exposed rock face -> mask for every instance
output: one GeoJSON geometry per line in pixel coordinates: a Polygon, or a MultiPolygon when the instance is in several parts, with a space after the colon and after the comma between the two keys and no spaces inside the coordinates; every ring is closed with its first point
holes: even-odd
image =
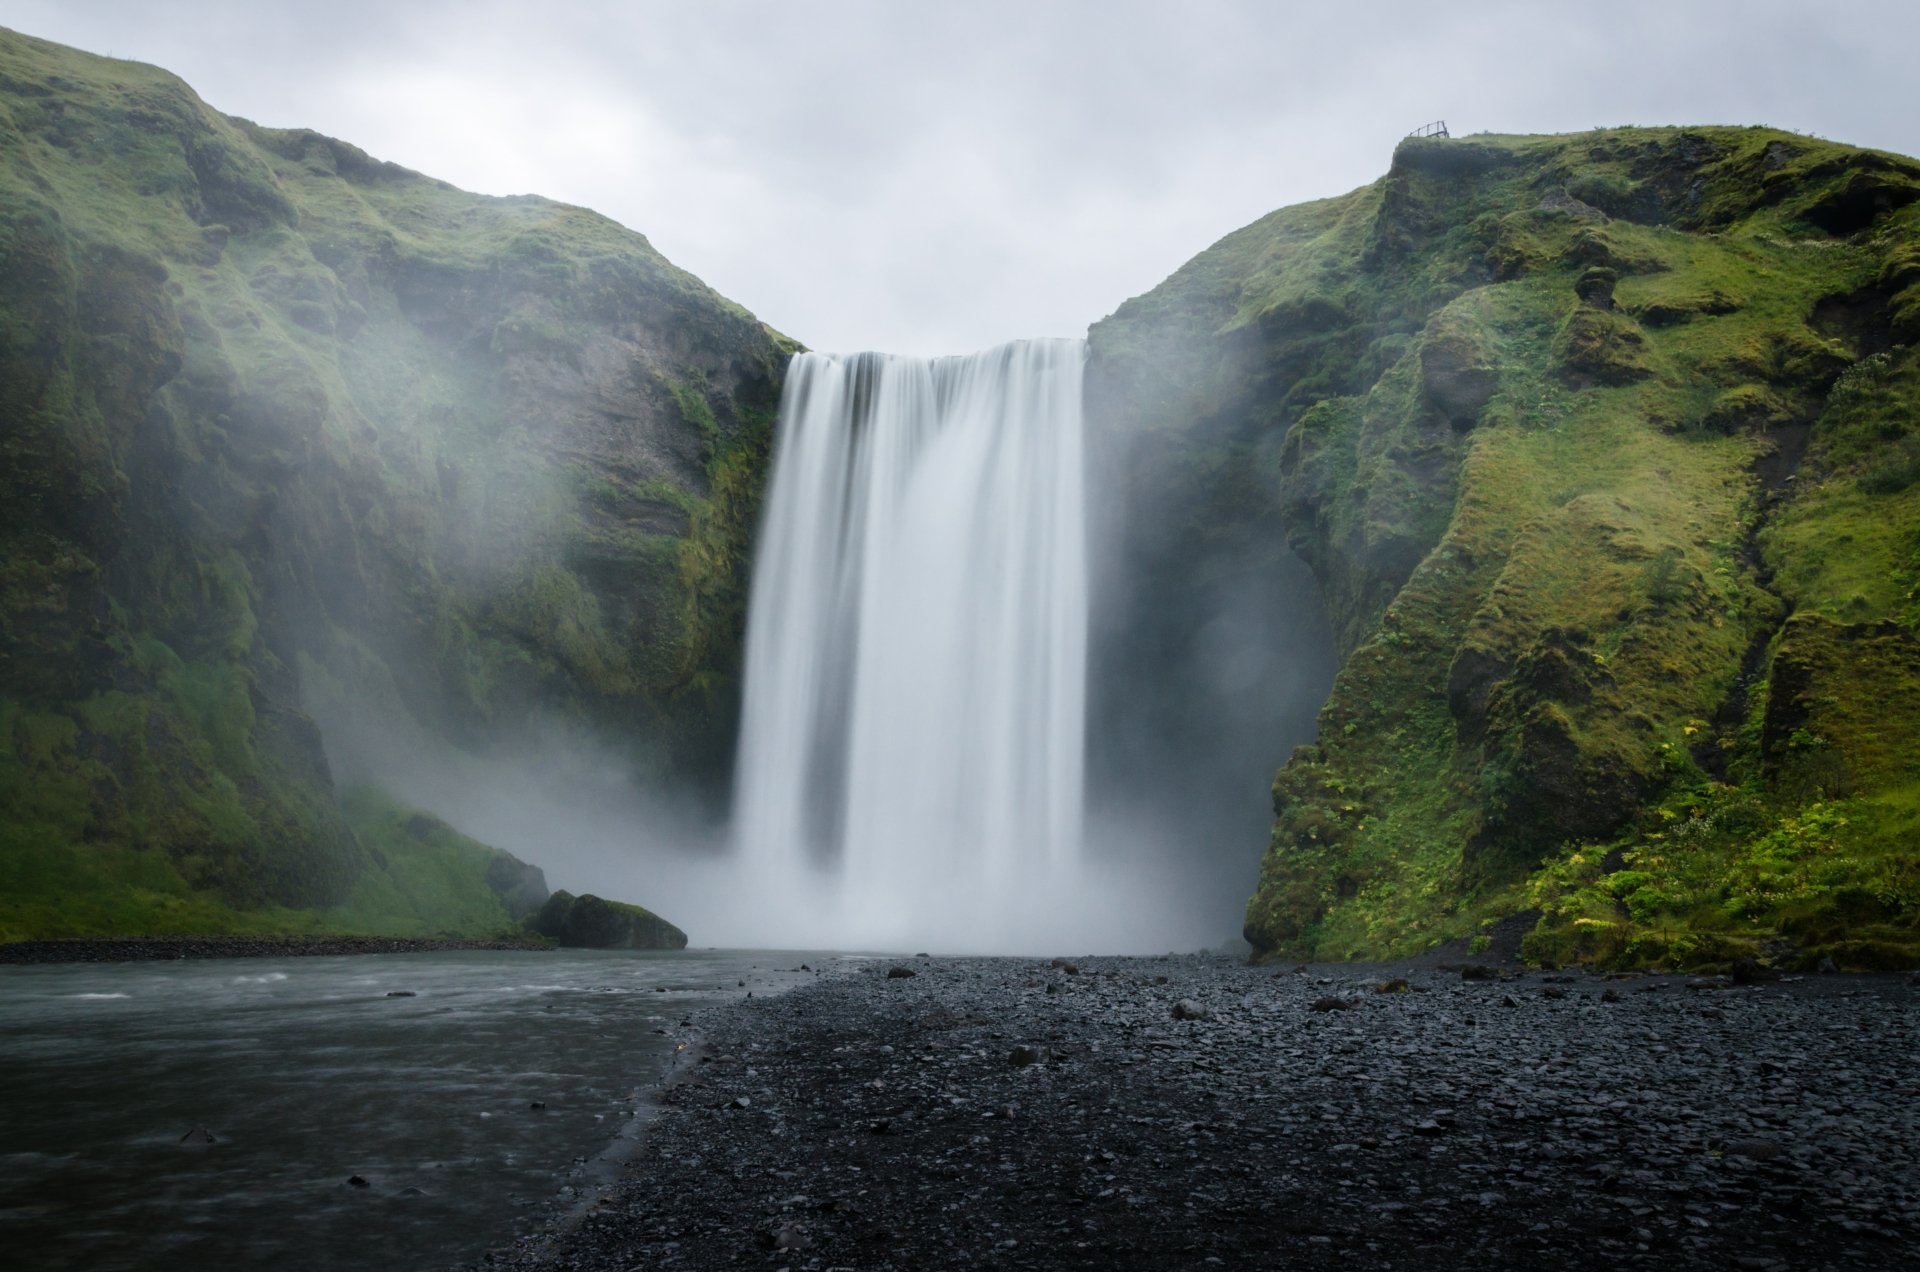
{"type": "Polygon", "coordinates": [[[1164,483],[1167,525],[1232,525],[1241,537],[1286,539],[1312,569],[1343,660],[1312,745],[1298,749],[1274,782],[1275,823],[1245,932],[1262,955],[1333,957],[1406,953],[1538,905],[1531,948],[1539,957],[1728,962],[1786,939],[1870,966],[1920,960],[1915,640],[1920,628],[1920,327],[1920,163],[1757,129],[1697,129],[1403,142],[1385,179],[1345,197],[1282,210],[1230,236],[1092,329],[1088,403],[1099,446],[1165,458],[1135,472],[1164,483]],[[1232,504],[1182,481],[1229,443],[1245,477],[1232,504]]]}
{"type": "Polygon", "coordinates": [[[567,947],[606,949],[680,949],[686,947],[688,936],[678,928],[641,907],[584,894],[577,897],[563,890],[550,896],[529,923],[532,930],[567,947]]]}
{"type": "MultiPolygon", "coordinates": [[[[481,747],[555,717],[651,774],[722,783],[730,754],[747,551],[788,342],[660,257],[643,238],[593,213],[540,199],[475,197],[308,131],[267,129],[216,114],[167,73],[0,32],[0,757],[0,855],[18,869],[0,909],[0,936],[220,924],[232,908],[349,906],[374,863],[338,810],[318,719],[333,720],[375,703],[427,747],[481,747]]],[[[512,883],[509,909],[532,894],[512,883]]]]}
{"type": "Polygon", "coordinates": [[[543,871],[508,854],[502,853],[488,865],[485,878],[487,884],[499,897],[509,917],[515,921],[524,921],[537,913],[548,899],[549,893],[543,871]]]}

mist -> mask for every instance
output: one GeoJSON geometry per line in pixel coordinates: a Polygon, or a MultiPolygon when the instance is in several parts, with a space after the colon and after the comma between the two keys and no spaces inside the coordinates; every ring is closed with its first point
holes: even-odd
{"type": "MultiPolygon", "coordinates": [[[[770,583],[807,533],[783,522],[778,469],[747,623],[763,643],[814,625],[830,666],[761,657],[779,678],[761,700],[822,693],[828,698],[767,735],[729,807],[724,770],[698,782],[666,777],[617,738],[561,716],[538,713],[461,747],[414,718],[396,691],[310,693],[337,782],[373,785],[543,869],[550,887],[643,904],[684,929],[696,945],[981,953],[1161,953],[1236,943],[1271,819],[1269,784],[1293,747],[1310,741],[1336,662],[1316,585],[1268,514],[1204,542],[1166,528],[1192,523],[1190,504],[1207,492],[1161,482],[1137,439],[1101,420],[1084,462],[1088,512],[1072,511],[1085,529],[1084,669],[1068,675],[1085,686],[1064,701],[1085,752],[1061,773],[1081,824],[1065,853],[1057,813],[1037,824],[1001,823],[979,809],[979,792],[1056,762],[1057,742],[1019,732],[968,737],[960,721],[986,681],[1027,676],[1034,653],[1012,653],[1005,669],[960,670],[968,642],[938,653],[939,633],[994,629],[980,598],[956,597],[946,618],[916,586],[897,632],[860,615],[861,586],[836,568],[770,583]],[[853,633],[876,647],[926,652],[878,702],[942,681],[976,685],[966,699],[927,699],[881,748],[889,764],[850,788],[845,759],[819,767],[821,739],[854,727],[853,633]],[[786,771],[789,794],[768,803],[754,765],[786,771]],[[945,795],[913,785],[927,772],[975,773],[945,795]],[[842,823],[873,824],[856,847],[836,838],[842,823]],[[892,752],[929,745],[937,750],[900,768],[892,752]],[[821,812],[823,789],[850,803],[821,812]],[[999,865],[967,864],[991,852],[999,865]]],[[[932,558],[904,558],[913,578],[962,578],[986,530],[950,520],[963,503],[925,523],[932,558]]],[[[876,427],[829,418],[815,423],[822,441],[844,446],[876,427]]],[[[776,442],[783,461],[794,440],[796,393],[791,380],[776,442]]],[[[1008,708],[1024,703],[1045,682],[1010,679],[1008,708]]],[[[1003,549],[1017,558],[1038,551],[1032,532],[1018,531],[1003,549]]],[[[1020,419],[1014,436],[1043,436],[1051,420],[1020,419]]],[[[830,505],[814,513],[835,537],[843,511],[830,505]]],[[[1035,594],[1050,605],[1072,584],[1055,580],[1035,594]]],[[[1270,443],[1248,462],[1270,478],[1270,443]]],[[[750,642],[748,729],[755,711],[750,642]]],[[[495,527],[504,544],[524,538],[495,527]]]]}
{"type": "MultiPolygon", "coordinates": [[[[1183,786],[1198,765],[1167,770],[1150,798],[1089,804],[1085,856],[1077,862],[1034,862],[1020,872],[1017,888],[989,895],[946,890],[938,910],[911,912],[850,892],[834,865],[755,863],[737,848],[730,818],[716,815],[709,799],[642,782],[619,750],[556,721],[521,733],[486,755],[462,751],[433,738],[390,704],[366,701],[316,706],[334,776],[341,785],[371,785],[543,870],[549,887],[643,904],[683,929],[701,947],[1008,954],[1159,953],[1216,947],[1237,937],[1239,913],[1251,888],[1261,837],[1261,760],[1244,755],[1236,777],[1252,776],[1252,796],[1217,805],[1183,786]]],[[[1210,791],[1229,786],[1232,778],[1216,774],[1210,791]]]]}

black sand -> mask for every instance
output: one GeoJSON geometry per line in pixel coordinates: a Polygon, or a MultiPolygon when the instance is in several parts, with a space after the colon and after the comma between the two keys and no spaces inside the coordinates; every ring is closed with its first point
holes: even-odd
{"type": "Polygon", "coordinates": [[[1071,969],[1033,960],[916,959],[859,966],[776,998],[742,1001],[695,1017],[699,1041],[623,1180],[595,1207],[491,1257],[492,1268],[1073,1268],[1920,1268],[1920,988],[1904,977],[1815,977],[1750,985],[1662,976],[1615,981],[1581,975],[1465,980],[1457,970],[1413,969],[1406,992],[1377,992],[1396,970],[1343,967],[1277,971],[1216,959],[1088,959],[1071,969]],[[1209,1014],[1176,1020],[1182,999],[1209,1014]]]}

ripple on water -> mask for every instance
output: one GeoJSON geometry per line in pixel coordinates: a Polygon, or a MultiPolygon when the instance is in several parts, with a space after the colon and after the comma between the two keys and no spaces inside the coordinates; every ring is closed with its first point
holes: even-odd
{"type": "MultiPolygon", "coordinates": [[[[0,968],[0,1077],[32,1098],[11,1101],[0,1167],[0,1251],[34,1250],[33,1265],[60,1270],[140,1266],[144,1272],[266,1265],[288,1272],[362,1266],[369,1240],[387,1252],[386,1266],[445,1266],[505,1237],[526,1208],[576,1182],[576,1161],[603,1151],[642,1087],[669,1063],[677,1038],[627,999],[662,983],[730,985],[749,979],[764,992],[801,979],[755,968],[800,955],[453,952],[353,958],[265,959],[240,967],[221,960],[0,968]],[[406,1206],[370,1206],[369,1198],[401,1198],[406,1206]],[[198,1127],[210,1140],[182,1142],[198,1127]],[[397,987],[419,996],[388,1000],[397,987]]],[[[682,1016],[710,996],[681,991],[651,999],[682,1016]]]]}

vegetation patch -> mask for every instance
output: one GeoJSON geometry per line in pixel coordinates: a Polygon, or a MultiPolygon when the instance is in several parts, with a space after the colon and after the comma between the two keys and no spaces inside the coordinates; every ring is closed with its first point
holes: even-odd
{"type": "Polygon", "coordinates": [[[1123,386],[1120,427],[1199,448],[1207,420],[1244,420],[1250,450],[1278,434],[1279,469],[1266,497],[1318,579],[1345,658],[1311,746],[1299,749],[1276,778],[1274,830],[1246,920],[1261,957],[1387,957],[1478,934],[1491,919],[1539,909],[1528,952],[1538,960],[1697,966],[1750,957],[1862,967],[1920,963],[1912,883],[1920,673],[1920,473],[1915,466],[1920,387],[1903,296],[1918,285],[1913,162],[1760,129],[1612,129],[1583,135],[1404,142],[1387,177],[1346,197],[1284,210],[1230,236],[1093,330],[1093,383],[1123,386]],[[1184,374],[1167,370],[1179,350],[1198,350],[1184,374]],[[1338,305],[1289,302],[1310,290],[1338,305]]]}

